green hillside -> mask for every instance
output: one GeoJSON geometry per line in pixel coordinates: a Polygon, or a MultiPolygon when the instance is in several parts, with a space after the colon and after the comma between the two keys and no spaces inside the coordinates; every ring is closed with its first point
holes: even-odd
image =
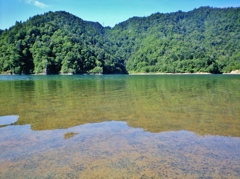
{"type": "Polygon", "coordinates": [[[125,66],[113,55],[109,51],[109,46],[105,45],[104,38],[105,29],[98,23],[88,22],[81,19],[66,12],[60,11],[62,12],[50,12],[43,15],[39,15],[35,16],[24,23],[18,22],[8,30],[4,31],[0,37],[0,73],[22,73],[26,74],[39,73],[55,74],[62,73],[70,73],[79,74],[88,72],[101,73],[126,73],[125,66]]]}
{"type": "Polygon", "coordinates": [[[182,73],[205,72],[216,73],[229,72],[233,70],[240,69],[240,8],[218,8],[202,7],[188,12],[179,12],[165,14],[159,13],[153,14],[148,17],[134,17],[111,28],[102,26],[98,23],[89,22],[63,11],[57,12],[50,12],[32,17],[27,21],[22,23],[18,22],[11,28],[0,33],[0,73],[15,73],[20,74],[45,73],[49,74],[70,73],[78,74],[85,73],[102,73],[107,74],[112,73],[145,72],[159,72],[182,73]]]}

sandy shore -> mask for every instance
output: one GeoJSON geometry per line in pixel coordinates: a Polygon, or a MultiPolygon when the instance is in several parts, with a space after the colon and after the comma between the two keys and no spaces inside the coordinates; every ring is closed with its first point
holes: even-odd
{"type": "Polygon", "coordinates": [[[235,71],[232,71],[228,74],[240,74],[240,70],[233,70],[235,71]]]}
{"type": "Polygon", "coordinates": [[[195,73],[129,73],[129,75],[176,75],[180,74],[182,75],[197,74],[202,74],[200,75],[205,74],[212,74],[210,73],[199,72],[195,73]]]}
{"type": "MultiPolygon", "coordinates": [[[[180,75],[178,74],[183,75],[187,75],[191,74],[196,75],[194,74],[201,75],[208,75],[213,73],[199,72],[195,72],[197,73],[129,73],[129,75],[180,75]]],[[[240,70],[235,70],[233,71],[229,72],[231,73],[221,73],[224,74],[239,74],[240,76],[240,70]]]]}

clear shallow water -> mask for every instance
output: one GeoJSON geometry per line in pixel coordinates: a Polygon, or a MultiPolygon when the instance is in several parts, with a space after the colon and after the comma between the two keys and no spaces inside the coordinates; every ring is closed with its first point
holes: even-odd
{"type": "Polygon", "coordinates": [[[15,124],[0,126],[0,178],[81,178],[203,178],[240,178],[240,90],[240,76],[234,75],[164,75],[142,76],[122,76],[0,76],[0,116],[16,115],[20,116],[15,124]]]}

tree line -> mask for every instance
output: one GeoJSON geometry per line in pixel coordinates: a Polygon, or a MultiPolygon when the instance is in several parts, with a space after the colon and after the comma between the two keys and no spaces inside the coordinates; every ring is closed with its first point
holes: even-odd
{"type": "Polygon", "coordinates": [[[141,72],[147,73],[152,72],[187,73],[199,72],[220,73],[240,69],[240,8],[220,8],[203,7],[187,12],[180,11],[173,13],[156,13],[146,17],[134,17],[118,24],[114,28],[104,27],[100,24],[83,20],[65,11],[51,12],[29,18],[26,22],[18,22],[12,27],[8,29],[0,31],[0,73],[25,74],[37,74],[41,73],[48,74],[71,73],[75,74],[90,73],[101,73],[106,74],[119,73],[124,74],[128,73],[141,72]]]}

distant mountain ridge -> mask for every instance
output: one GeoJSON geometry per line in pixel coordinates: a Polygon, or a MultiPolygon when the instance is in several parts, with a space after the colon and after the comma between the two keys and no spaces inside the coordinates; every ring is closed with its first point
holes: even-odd
{"type": "Polygon", "coordinates": [[[90,73],[101,73],[105,74],[120,73],[147,73],[151,72],[186,73],[200,72],[219,73],[240,69],[240,8],[219,8],[201,7],[188,12],[179,11],[172,13],[156,13],[146,17],[133,17],[125,21],[118,24],[112,28],[108,27],[103,27],[100,23],[85,21],[65,11],[49,12],[42,15],[37,15],[24,22],[18,22],[11,28],[0,33],[0,73],[29,74],[37,74],[41,73],[48,74],[71,73],[75,74],[90,73]]]}

